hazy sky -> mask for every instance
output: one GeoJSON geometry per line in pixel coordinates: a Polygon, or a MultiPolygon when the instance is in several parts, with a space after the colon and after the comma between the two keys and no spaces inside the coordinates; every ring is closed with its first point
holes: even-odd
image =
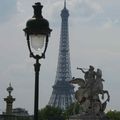
{"type": "MultiPolygon", "coordinates": [[[[78,65],[80,67],[88,68],[89,65],[93,65],[96,69],[98,68],[102,69],[103,73],[103,79],[105,79],[104,85],[104,89],[109,91],[111,96],[111,100],[106,109],[113,109],[120,110],[120,99],[119,95],[120,85],[120,38],[120,0],[67,0],[67,7],[70,13],[69,22],[69,30],[70,48],[71,60],[72,76],[79,77],[83,77],[82,73],[76,69],[78,65]]],[[[0,112],[5,111],[5,103],[3,100],[7,95],[6,89],[11,81],[14,90],[12,95],[17,99],[14,103],[14,108],[19,107],[26,108],[32,115],[33,111],[34,91],[34,70],[33,65],[35,61],[31,58],[29,58],[29,53],[27,48],[26,39],[24,35],[23,29],[27,20],[32,17],[33,13],[32,5],[38,1],[34,0],[0,0],[0,59],[0,108],[0,112]]],[[[49,20],[50,26],[53,30],[51,34],[46,56],[46,59],[41,61],[40,82],[40,103],[39,107],[44,107],[48,103],[50,96],[52,92],[52,85],[54,84],[56,72],[58,55],[59,43],[60,35],[61,21],[60,14],[63,7],[63,0],[37,0],[44,5],[43,10],[43,16],[49,20]]]]}

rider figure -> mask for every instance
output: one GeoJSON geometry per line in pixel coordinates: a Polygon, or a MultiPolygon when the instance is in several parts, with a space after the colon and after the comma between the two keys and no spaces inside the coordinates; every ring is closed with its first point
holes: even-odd
{"type": "Polygon", "coordinates": [[[94,71],[94,67],[90,65],[89,68],[89,70],[88,71],[84,71],[83,68],[76,68],[82,71],[85,75],[84,75],[86,86],[87,87],[91,87],[91,84],[92,86],[94,79],[95,81],[96,76],[96,72],[94,71]]]}
{"type": "Polygon", "coordinates": [[[103,81],[104,81],[106,80],[102,79],[102,71],[99,69],[97,69],[96,75],[96,79],[103,81]]]}
{"type": "Polygon", "coordinates": [[[89,70],[88,71],[84,71],[83,68],[76,68],[82,71],[85,75],[84,76],[85,80],[91,79],[95,79],[96,73],[94,70],[94,67],[90,65],[89,68],[89,70]]]}

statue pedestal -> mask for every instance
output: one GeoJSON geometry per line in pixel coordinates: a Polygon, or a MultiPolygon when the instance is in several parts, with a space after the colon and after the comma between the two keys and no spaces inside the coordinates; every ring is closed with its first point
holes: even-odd
{"type": "Polygon", "coordinates": [[[99,115],[92,114],[88,113],[82,113],[84,114],[79,114],[71,116],[70,116],[69,120],[111,120],[103,113],[99,113],[99,115]]]}

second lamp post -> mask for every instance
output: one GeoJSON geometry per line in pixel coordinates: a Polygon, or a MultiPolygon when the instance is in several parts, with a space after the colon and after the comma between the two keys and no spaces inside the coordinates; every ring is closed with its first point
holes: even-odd
{"type": "Polygon", "coordinates": [[[39,98],[39,72],[41,63],[40,65],[39,61],[40,59],[45,58],[45,54],[48,44],[49,36],[52,30],[49,27],[49,22],[45,19],[43,18],[42,13],[42,7],[44,7],[40,4],[42,3],[37,2],[39,3],[35,3],[35,5],[33,5],[34,13],[33,17],[26,22],[26,28],[24,30],[26,36],[28,48],[30,53],[30,57],[34,58],[36,61],[35,65],[34,63],[35,75],[35,87],[34,104],[34,120],[38,120],[38,114],[39,98]]]}

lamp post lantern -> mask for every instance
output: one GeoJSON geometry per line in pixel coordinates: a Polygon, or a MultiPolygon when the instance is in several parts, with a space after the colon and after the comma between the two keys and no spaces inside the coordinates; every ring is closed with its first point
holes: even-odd
{"type": "Polygon", "coordinates": [[[39,73],[41,64],[39,62],[40,59],[45,58],[45,55],[48,44],[49,37],[52,30],[49,27],[49,22],[45,19],[43,18],[42,13],[42,7],[43,7],[40,2],[37,2],[37,4],[36,2],[34,6],[33,4],[34,13],[33,17],[26,22],[26,28],[24,30],[26,36],[28,48],[30,53],[30,57],[34,58],[36,61],[35,65],[34,63],[35,77],[35,87],[34,104],[34,120],[38,120],[38,107],[39,101],[38,103],[39,99],[39,73]]]}

